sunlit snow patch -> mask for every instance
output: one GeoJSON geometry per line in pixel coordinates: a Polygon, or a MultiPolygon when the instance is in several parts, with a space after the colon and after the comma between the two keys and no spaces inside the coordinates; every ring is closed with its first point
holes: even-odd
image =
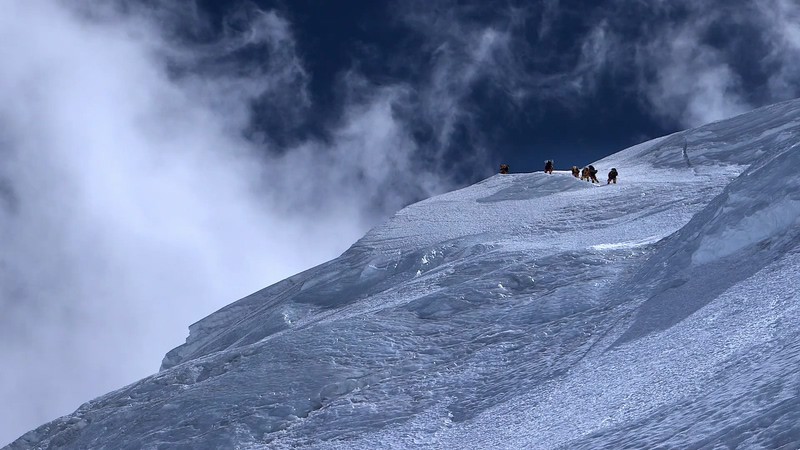
{"type": "Polygon", "coordinates": [[[655,236],[643,240],[629,241],[625,242],[600,244],[594,245],[590,247],[592,250],[601,251],[617,250],[621,249],[642,247],[656,242],[662,238],[659,236],[655,236]]]}

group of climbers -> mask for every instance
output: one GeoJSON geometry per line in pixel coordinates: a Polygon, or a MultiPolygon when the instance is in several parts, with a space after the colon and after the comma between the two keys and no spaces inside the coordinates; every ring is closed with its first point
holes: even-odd
{"type": "MultiPolygon", "coordinates": [[[[592,183],[600,183],[596,176],[598,171],[593,165],[589,165],[580,170],[577,166],[573,166],[571,170],[573,176],[582,180],[588,181],[592,183]]],[[[616,183],[617,178],[618,174],[616,168],[612,168],[608,175],[607,184],[616,183]]]]}
{"type": "MultiPolygon", "coordinates": [[[[580,170],[577,166],[572,166],[571,171],[572,175],[576,178],[594,183],[600,183],[596,176],[598,171],[593,165],[589,165],[580,170]]],[[[612,168],[608,174],[607,184],[615,183],[616,185],[618,173],[616,168],[612,168]]],[[[547,160],[545,166],[545,173],[549,173],[552,174],[552,167],[553,165],[552,160],[547,160]]]]}
{"type": "MultiPolygon", "coordinates": [[[[593,183],[600,183],[596,176],[598,171],[593,165],[589,165],[580,170],[577,166],[572,166],[571,172],[574,177],[593,183]]],[[[608,174],[607,184],[615,183],[616,185],[618,173],[616,168],[612,168],[608,174]]],[[[544,170],[545,174],[553,174],[554,166],[553,160],[546,160],[544,170]]],[[[509,166],[505,164],[500,164],[500,174],[509,174],[509,166]]]]}
{"type": "MultiPolygon", "coordinates": [[[[571,172],[574,177],[593,183],[600,183],[596,176],[598,171],[593,165],[589,165],[580,170],[577,166],[572,166],[571,172]]],[[[616,185],[618,173],[616,168],[612,168],[608,174],[607,184],[615,183],[616,185]]],[[[544,173],[553,174],[553,161],[548,159],[545,163],[544,173]]]]}

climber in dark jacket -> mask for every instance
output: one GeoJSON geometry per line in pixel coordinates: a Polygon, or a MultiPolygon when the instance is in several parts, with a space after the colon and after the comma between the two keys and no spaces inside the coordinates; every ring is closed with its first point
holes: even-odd
{"type": "Polygon", "coordinates": [[[598,171],[591,165],[588,166],[588,167],[591,180],[592,183],[598,183],[599,185],[599,181],[596,176],[596,175],[598,171]]]}
{"type": "Polygon", "coordinates": [[[550,174],[554,173],[553,172],[553,161],[551,160],[547,160],[545,163],[545,165],[544,172],[550,174]]]}
{"type": "Polygon", "coordinates": [[[617,168],[612,168],[608,175],[608,180],[607,184],[611,184],[612,182],[616,185],[618,173],[616,169],[617,168]]]}

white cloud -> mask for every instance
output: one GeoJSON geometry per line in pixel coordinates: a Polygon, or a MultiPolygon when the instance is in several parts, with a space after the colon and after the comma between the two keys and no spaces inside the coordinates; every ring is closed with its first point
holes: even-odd
{"type": "Polygon", "coordinates": [[[772,64],[774,67],[768,81],[769,90],[772,97],[778,99],[783,99],[795,97],[800,93],[800,49],[800,4],[787,0],[772,0],[758,3],[758,15],[756,16],[765,35],[764,39],[769,45],[769,52],[761,63],[772,64]]]}
{"type": "Polygon", "coordinates": [[[656,113],[671,119],[677,119],[686,127],[697,126],[745,112],[753,108],[740,96],[741,86],[737,75],[726,62],[725,56],[722,52],[701,43],[696,33],[705,25],[690,22],[682,26],[663,28],[657,38],[640,47],[637,56],[639,64],[647,68],[655,74],[651,79],[641,79],[642,89],[650,105],[656,113]]]}
{"type": "Polygon", "coordinates": [[[689,127],[729,117],[763,105],[796,97],[800,91],[800,79],[796,75],[800,67],[800,6],[787,0],[724,2],[699,2],[685,1],[644,3],[630,0],[611,1],[612,6],[584,40],[582,61],[592,61],[587,67],[581,87],[588,86],[581,94],[592,93],[594,86],[591,81],[610,72],[616,74],[627,72],[635,81],[634,88],[646,109],[667,122],[689,127]],[[764,48],[764,53],[742,53],[742,45],[752,49],[764,48]],[[622,14],[629,18],[638,16],[639,24],[618,18],[622,14]],[[759,76],[765,80],[762,86],[759,76]]]}
{"type": "MultiPolygon", "coordinates": [[[[399,6],[398,15],[403,23],[423,39],[422,49],[416,56],[428,57],[419,61],[425,68],[422,72],[425,80],[417,89],[413,105],[419,116],[437,132],[433,137],[436,147],[435,162],[446,162],[452,170],[453,160],[444,156],[467,133],[472,152],[460,152],[457,163],[474,166],[483,165],[488,157],[488,149],[482,142],[483,137],[478,125],[480,111],[472,101],[476,89],[482,84],[491,88],[499,101],[511,100],[515,105],[520,105],[529,94],[529,88],[523,84],[528,78],[520,64],[521,55],[513,50],[518,43],[514,38],[514,30],[524,25],[516,15],[524,15],[528,12],[509,7],[498,20],[479,21],[466,17],[476,13],[476,5],[446,6],[418,2],[399,6]]],[[[448,167],[441,167],[438,171],[445,172],[448,167]]]]}
{"type": "Polygon", "coordinates": [[[414,164],[416,148],[394,110],[408,100],[407,87],[362,85],[360,95],[347,104],[329,142],[308,140],[274,155],[241,136],[250,121],[250,101],[257,100],[277,105],[287,120],[299,120],[312,105],[306,86],[309,77],[295,51],[290,24],[274,13],[249,9],[243,30],[229,30],[224,39],[193,47],[180,41],[169,28],[171,18],[162,11],[123,12],[110,7],[98,12],[87,2],[80,11],[46,0],[0,2],[0,228],[3,252],[0,256],[0,355],[4,368],[0,375],[0,441],[8,441],[31,428],[77,407],[80,403],[157,370],[162,354],[183,340],[188,324],[244,295],[339,254],[382,217],[416,197],[444,190],[447,182],[414,164]],[[230,54],[257,44],[264,57],[239,66],[230,54]]]}

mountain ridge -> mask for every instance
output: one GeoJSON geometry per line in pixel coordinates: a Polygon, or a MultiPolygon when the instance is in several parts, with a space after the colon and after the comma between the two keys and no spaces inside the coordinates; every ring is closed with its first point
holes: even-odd
{"type": "Polygon", "coordinates": [[[789,101],[634,146],[593,163],[599,170],[620,169],[619,184],[597,188],[564,172],[496,175],[471,186],[410,205],[357,241],[342,256],[261,290],[193,324],[187,342],[166,354],[160,373],[84,404],[79,410],[24,435],[9,448],[87,447],[100,448],[281,447],[350,448],[431,446],[573,448],[644,446],[762,445],[800,441],[798,387],[789,370],[800,357],[789,337],[796,335],[797,295],[785,288],[800,270],[797,251],[800,198],[792,169],[800,164],[800,101],[789,101]],[[769,382],[767,375],[778,377],[781,387],[769,382]],[[750,394],[742,380],[750,380],[750,394]]]}

